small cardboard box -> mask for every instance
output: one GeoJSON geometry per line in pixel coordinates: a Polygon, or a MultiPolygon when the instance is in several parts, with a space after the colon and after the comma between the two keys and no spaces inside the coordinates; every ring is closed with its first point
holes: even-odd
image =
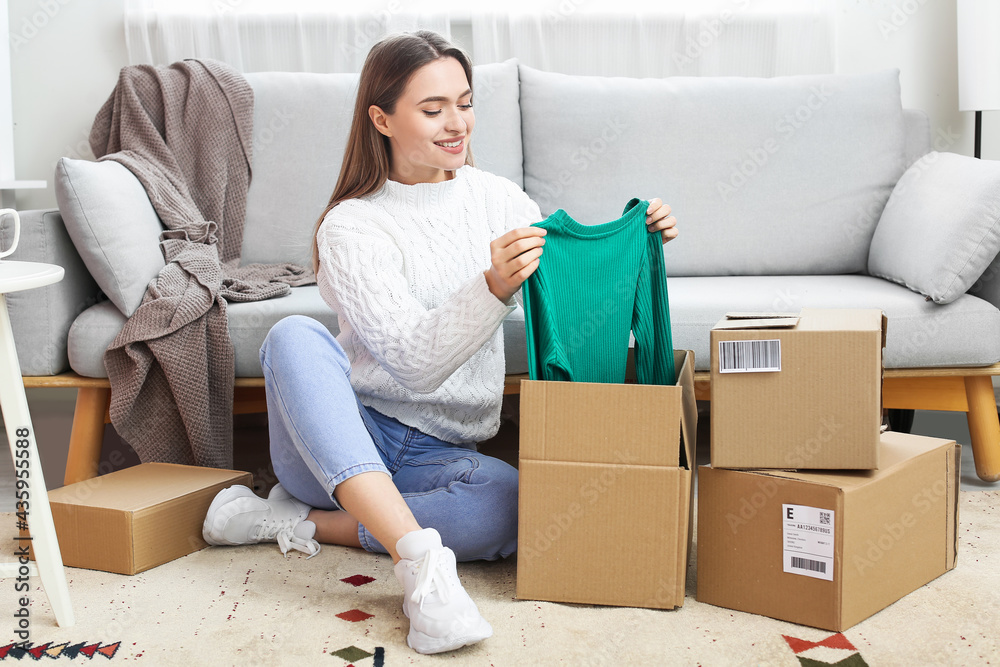
{"type": "Polygon", "coordinates": [[[742,471],[703,467],[699,471],[697,551],[697,601],[833,631],[844,631],[954,567],[957,553],[958,497],[961,448],[953,441],[891,432],[881,435],[881,468],[876,471],[812,472],[742,471]]]}
{"type": "Polygon", "coordinates": [[[683,604],[692,515],[692,482],[697,413],[693,384],[694,354],[689,351],[676,351],[677,383],[673,386],[536,381],[522,381],[520,402],[519,519],[516,596],[522,599],[675,609],[683,604]],[[624,563],[644,563],[643,567],[622,569],[624,563]]]}
{"type": "Polygon", "coordinates": [[[726,317],[711,330],[711,463],[714,468],[837,469],[878,469],[878,441],[882,417],[882,352],[885,342],[886,319],[879,309],[804,309],[796,316],[758,318],[726,317]]]}
{"type": "Polygon", "coordinates": [[[220,490],[238,483],[252,488],[252,475],[247,472],[163,463],[146,463],[49,491],[49,500],[64,565],[132,575],[141,572],[201,549],[208,545],[202,537],[202,527],[209,505],[220,490]]]}

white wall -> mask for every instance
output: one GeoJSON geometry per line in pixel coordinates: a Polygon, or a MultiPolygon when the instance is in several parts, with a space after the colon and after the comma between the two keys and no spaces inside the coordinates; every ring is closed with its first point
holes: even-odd
{"type": "MultiPolygon", "coordinates": [[[[113,89],[119,69],[127,64],[122,16],[124,0],[9,0],[17,177],[23,179],[49,180],[49,189],[18,193],[18,209],[55,207],[52,178],[55,163],[60,156],[92,158],[86,139],[94,116],[113,89]]],[[[852,73],[892,67],[901,69],[903,105],[929,112],[933,131],[937,132],[941,148],[971,156],[973,140],[973,113],[958,111],[955,0],[837,0],[837,71],[852,73]]],[[[983,157],[1000,160],[1000,112],[984,113],[983,157]]],[[[547,0],[538,6],[558,8],[559,0],[547,0]]]]}
{"type": "MultiPolygon", "coordinates": [[[[973,155],[974,112],[958,112],[956,0],[894,0],[890,1],[838,0],[838,33],[837,72],[854,73],[886,68],[899,68],[903,107],[923,109],[929,114],[935,149],[973,155]]],[[[1000,159],[1000,113],[986,111],[983,115],[982,158],[1000,159]]]]}
{"type": "Polygon", "coordinates": [[[17,193],[17,206],[20,210],[55,207],[53,176],[56,161],[63,156],[93,159],[87,140],[94,117],[113,89],[120,69],[127,63],[124,35],[123,0],[9,0],[13,107],[16,173],[19,179],[47,180],[47,190],[24,190],[17,193]]]}

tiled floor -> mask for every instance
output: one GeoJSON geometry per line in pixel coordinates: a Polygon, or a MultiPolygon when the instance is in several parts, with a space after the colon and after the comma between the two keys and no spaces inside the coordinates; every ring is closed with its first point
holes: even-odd
{"type": "MultiPolygon", "coordinates": [[[[62,486],[66,453],[75,400],[75,390],[28,390],[29,403],[46,481],[50,489],[62,486]]],[[[234,434],[236,468],[253,472],[258,492],[265,492],[276,481],[270,468],[267,449],[266,420],[265,415],[249,415],[239,417],[234,434]]],[[[916,413],[912,433],[954,439],[963,444],[962,490],[1000,489],[1000,484],[987,484],[979,480],[975,473],[967,424],[963,413],[923,412],[916,413]]],[[[483,452],[516,464],[517,454],[517,403],[515,398],[505,403],[504,418],[500,434],[493,440],[480,446],[483,452]]],[[[14,468],[9,455],[0,455],[0,511],[12,511],[14,504],[14,468]]],[[[109,426],[105,442],[104,460],[111,460],[110,451],[123,448],[127,465],[137,461],[133,453],[120,441],[109,426]]],[[[708,463],[707,430],[699,428],[698,463],[708,463]]],[[[707,406],[703,404],[699,419],[705,425],[708,421],[707,406]]]]}

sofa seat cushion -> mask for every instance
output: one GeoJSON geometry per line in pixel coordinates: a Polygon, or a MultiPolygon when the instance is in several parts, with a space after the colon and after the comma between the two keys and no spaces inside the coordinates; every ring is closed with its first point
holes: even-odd
{"type": "MultiPolygon", "coordinates": [[[[286,316],[294,314],[306,315],[319,321],[336,335],[339,331],[337,316],[322,299],[316,285],[291,288],[291,294],[284,297],[253,302],[227,304],[228,325],[234,348],[236,377],[262,377],[258,353],[265,336],[273,325],[286,316]]],[[[70,367],[78,374],[89,377],[108,377],[103,361],[104,352],[127,320],[111,302],[105,301],[86,309],[75,321],[69,332],[68,351],[70,367]]],[[[523,312],[518,308],[504,323],[508,373],[527,373],[523,312]]]]}
{"type": "Polygon", "coordinates": [[[881,308],[887,317],[888,325],[884,364],[885,368],[897,368],[989,365],[1000,361],[1000,340],[995,333],[1000,325],[1000,310],[984,300],[967,294],[946,305],[936,304],[904,287],[879,278],[861,275],[833,275],[825,276],[681,277],[670,277],[669,284],[674,348],[694,350],[697,370],[709,370],[709,330],[729,311],[765,311],[796,312],[804,307],[833,308],[881,308]]]}
{"type": "MultiPolygon", "coordinates": [[[[828,276],[675,277],[669,280],[673,334],[676,349],[694,350],[697,370],[709,369],[709,330],[729,311],[797,311],[804,307],[841,308],[881,308],[889,319],[885,357],[885,368],[989,365],[1000,361],[1000,340],[994,334],[1000,326],[1000,310],[984,300],[967,294],[942,307],[905,288],[878,278],[859,275],[828,276]]],[[[289,296],[257,302],[228,304],[229,326],[235,350],[236,373],[238,377],[261,377],[258,349],[271,326],[289,314],[302,314],[315,318],[335,334],[340,331],[336,316],[321,299],[316,286],[294,287],[289,296]]],[[[107,377],[102,354],[121,328],[126,318],[107,300],[89,308],[78,317],[69,333],[69,362],[74,371],[87,377],[107,377]]],[[[523,310],[517,309],[503,321],[507,373],[527,373],[523,310]]]]}
{"type": "Polygon", "coordinates": [[[525,189],[546,216],[561,207],[583,223],[598,223],[617,218],[623,205],[633,197],[660,197],[672,206],[682,232],[665,250],[669,275],[700,276],[830,274],[865,272],[871,238],[892,188],[905,169],[907,145],[898,74],[895,70],[861,74],[763,78],[741,77],[675,77],[651,79],[563,75],[520,66],[525,189]]]}

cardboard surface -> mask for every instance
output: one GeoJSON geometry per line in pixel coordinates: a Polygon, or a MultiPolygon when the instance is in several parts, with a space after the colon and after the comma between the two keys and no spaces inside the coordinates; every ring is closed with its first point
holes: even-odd
{"type": "MultiPolygon", "coordinates": [[[[711,332],[711,463],[715,468],[778,469],[878,469],[878,440],[882,416],[882,354],[886,321],[880,310],[826,309],[803,309],[794,326],[754,325],[751,319],[722,320],[711,332]],[[743,361],[751,369],[740,372],[722,372],[726,365],[740,367],[743,361]],[[722,358],[719,345],[726,346],[727,357],[722,358]]],[[[792,321],[782,317],[775,322],[792,321]]]]}
{"type": "Polygon", "coordinates": [[[674,354],[679,379],[675,386],[522,381],[519,469],[519,523],[516,596],[521,599],[662,608],[673,608],[683,605],[692,515],[692,465],[697,425],[697,411],[693,383],[694,353],[680,350],[674,354]],[[654,563],[658,566],[623,570],[623,563],[654,563]]]}
{"type": "Polygon", "coordinates": [[[877,471],[829,472],[744,471],[707,468],[699,470],[697,600],[707,603],[834,631],[844,631],[954,567],[957,554],[958,497],[961,448],[954,441],[890,432],[882,435],[880,445],[883,467],[877,471]],[[829,512],[833,546],[832,568],[823,580],[817,566],[823,558],[806,555],[801,569],[786,571],[785,552],[788,545],[784,513],[788,505],[812,507],[829,512]]]}
{"type": "Polygon", "coordinates": [[[146,463],[49,491],[49,499],[64,565],[127,574],[135,574],[208,546],[202,538],[202,527],[208,508],[218,491],[239,483],[252,488],[252,475],[246,472],[162,463],[146,463]]]}
{"type": "Polygon", "coordinates": [[[799,316],[799,312],[757,311],[730,311],[725,314],[725,320],[754,319],[793,319],[797,320],[799,316]]]}
{"type": "Polygon", "coordinates": [[[735,317],[730,313],[726,319],[716,324],[714,328],[728,330],[770,328],[794,328],[798,323],[799,317],[777,317],[759,318],[735,317]]]}

